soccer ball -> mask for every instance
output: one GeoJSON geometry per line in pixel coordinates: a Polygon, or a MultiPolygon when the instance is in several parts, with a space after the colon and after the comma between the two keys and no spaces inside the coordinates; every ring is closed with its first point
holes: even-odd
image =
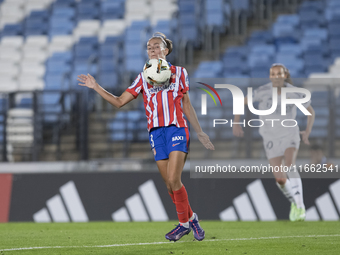
{"type": "Polygon", "coordinates": [[[157,86],[161,85],[168,84],[171,76],[171,71],[169,66],[166,60],[160,58],[158,59],[152,59],[148,60],[144,66],[143,71],[144,78],[145,78],[150,85],[157,86]]]}

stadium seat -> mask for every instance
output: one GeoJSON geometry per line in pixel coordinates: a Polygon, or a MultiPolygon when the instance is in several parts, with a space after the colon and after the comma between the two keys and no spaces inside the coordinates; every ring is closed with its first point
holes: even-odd
{"type": "Polygon", "coordinates": [[[302,3],[299,8],[299,11],[315,11],[321,13],[323,10],[325,6],[323,1],[306,1],[302,3]]]}
{"type": "Polygon", "coordinates": [[[233,10],[241,11],[242,10],[248,11],[250,9],[250,5],[249,0],[231,0],[230,2],[233,10]]]}
{"type": "Polygon", "coordinates": [[[286,14],[282,15],[283,14],[279,15],[276,21],[276,23],[284,24],[289,25],[294,27],[298,27],[300,23],[300,19],[299,15],[295,14],[286,14]]]}
{"type": "Polygon", "coordinates": [[[118,77],[116,73],[112,72],[100,72],[99,75],[99,79],[100,85],[107,89],[108,88],[118,88],[118,77]]]}
{"type": "Polygon", "coordinates": [[[303,51],[300,45],[301,44],[283,44],[279,46],[278,52],[287,55],[293,55],[297,57],[300,57],[303,53],[303,51]]]}
{"type": "Polygon", "coordinates": [[[247,46],[236,46],[227,48],[226,52],[224,53],[224,57],[235,57],[246,58],[247,55],[249,50],[247,46]]]}

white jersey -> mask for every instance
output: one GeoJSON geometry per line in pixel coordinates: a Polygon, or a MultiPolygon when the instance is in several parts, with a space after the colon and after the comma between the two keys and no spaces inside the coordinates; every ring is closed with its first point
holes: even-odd
{"type": "MultiPolygon", "coordinates": [[[[299,134],[299,126],[291,127],[286,127],[281,124],[283,120],[295,120],[297,111],[296,105],[290,104],[286,106],[286,115],[281,115],[281,97],[282,96],[278,95],[278,104],[275,112],[269,115],[260,115],[259,118],[263,121],[264,125],[258,129],[262,137],[273,139],[277,138],[281,138],[286,136],[295,133],[299,134]],[[267,121],[273,119],[276,121],[267,121]]],[[[273,87],[271,82],[258,88],[253,91],[253,102],[259,102],[258,110],[269,110],[272,106],[272,91],[273,87]]],[[[305,97],[305,93],[287,93],[287,98],[292,99],[300,99],[305,97]]],[[[284,121],[283,125],[289,126],[293,126],[295,122],[291,121],[284,121]]],[[[310,105],[311,101],[310,100],[302,105],[306,108],[310,105]]],[[[286,87],[294,87],[293,85],[286,83],[285,84],[286,87]]]]}

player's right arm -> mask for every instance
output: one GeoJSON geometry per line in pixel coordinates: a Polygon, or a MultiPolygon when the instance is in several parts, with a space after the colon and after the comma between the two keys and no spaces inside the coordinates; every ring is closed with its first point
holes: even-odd
{"type": "MultiPolygon", "coordinates": [[[[237,137],[242,137],[244,136],[244,132],[240,124],[234,124],[236,122],[240,122],[240,115],[235,115],[234,117],[233,125],[232,130],[233,128],[233,134],[237,137]]],[[[244,104],[247,105],[247,95],[244,99],[244,104]]]]}
{"type": "Polygon", "coordinates": [[[99,94],[107,101],[114,106],[118,108],[120,108],[131,101],[136,98],[132,95],[132,94],[126,91],[122,93],[122,95],[118,97],[110,93],[100,86],[96,81],[93,76],[89,75],[91,74],[86,75],[80,74],[82,75],[79,75],[77,80],[79,81],[78,85],[83,86],[89,87],[89,88],[93,89],[99,94]]]}

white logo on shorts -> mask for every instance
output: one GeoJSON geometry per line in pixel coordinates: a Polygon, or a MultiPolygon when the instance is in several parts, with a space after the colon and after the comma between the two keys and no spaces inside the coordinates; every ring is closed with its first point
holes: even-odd
{"type": "Polygon", "coordinates": [[[172,137],[172,142],[177,141],[183,141],[184,139],[184,137],[182,136],[174,136],[176,137],[172,137]]]}

